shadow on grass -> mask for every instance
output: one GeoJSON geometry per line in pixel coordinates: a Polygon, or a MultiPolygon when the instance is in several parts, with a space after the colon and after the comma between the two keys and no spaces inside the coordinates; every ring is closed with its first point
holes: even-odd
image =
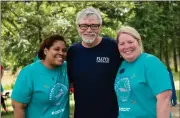
{"type": "Polygon", "coordinates": [[[13,113],[13,111],[10,111],[6,113],[2,111],[1,114],[1,118],[14,118],[13,113]]]}

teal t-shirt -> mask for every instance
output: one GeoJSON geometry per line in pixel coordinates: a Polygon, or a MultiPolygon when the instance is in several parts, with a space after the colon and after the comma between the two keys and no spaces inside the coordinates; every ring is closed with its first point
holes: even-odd
{"type": "Polygon", "coordinates": [[[39,60],[38,55],[36,55],[36,56],[33,60],[34,63],[36,61],[39,60]]]}
{"type": "Polygon", "coordinates": [[[1,94],[4,90],[2,86],[2,84],[0,84],[1,88],[1,94]]]}
{"type": "Polygon", "coordinates": [[[25,114],[26,118],[69,118],[69,84],[67,75],[66,62],[65,62],[60,66],[52,70],[47,68],[42,64],[40,60],[37,61],[23,68],[19,74],[16,81],[14,88],[12,92],[11,98],[16,101],[22,103],[27,104],[27,106],[25,109],[25,114]]]}
{"type": "Polygon", "coordinates": [[[157,101],[156,96],[157,95],[162,92],[168,90],[172,90],[171,83],[168,72],[166,68],[162,62],[156,57],[152,55],[146,53],[142,53],[134,62],[130,63],[124,60],[118,71],[115,82],[114,86],[118,101],[119,109],[119,114],[118,118],[156,118],[156,105],[157,101]]]}

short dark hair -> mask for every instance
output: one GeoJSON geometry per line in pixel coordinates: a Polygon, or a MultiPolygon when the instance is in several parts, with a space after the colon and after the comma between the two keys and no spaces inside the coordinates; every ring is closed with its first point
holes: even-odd
{"type": "Polygon", "coordinates": [[[40,48],[38,52],[38,57],[40,60],[44,60],[46,56],[44,53],[44,49],[47,48],[48,49],[52,46],[55,41],[63,41],[65,44],[66,46],[66,43],[64,37],[58,34],[54,34],[56,35],[52,35],[47,38],[40,44],[40,48]]]}

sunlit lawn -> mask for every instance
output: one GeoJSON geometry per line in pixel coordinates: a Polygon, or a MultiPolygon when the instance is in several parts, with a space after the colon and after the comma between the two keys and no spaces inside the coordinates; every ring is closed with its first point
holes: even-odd
{"type": "MultiPolygon", "coordinates": [[[[174,81],[178,81],[179,80],[180,82],[180,71],[175,73],[173,71],[173,77],[174,81]]],[[[180,90],[176,90],[177,99],[180,103],[180,90]]],[[[180,89],[180,88],[176,88],[176,89],[180,89]]],[[[179,85],[179,87],[180,87],[180,86],[179,85]]]]}
{"type": "Polygon", "coordinates": [[[180,71],[175,73],[173,72],[174,81],[180,80],[180,71]]]}
{"type": "Polygon", "coordinates": [[[179,101],[180,103],[180,90],[176,90],[177,101],[179,101]]]}
{"type": "Polygon", "coordinates": [[[13,111],[7,113],[1,112],[1,118],[13,118],[13,111]]]}

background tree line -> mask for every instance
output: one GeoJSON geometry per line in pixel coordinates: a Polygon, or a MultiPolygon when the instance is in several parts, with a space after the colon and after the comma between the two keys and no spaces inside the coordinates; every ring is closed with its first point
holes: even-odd
{"type": "Polygon", "coordinates": [[[11,2],[7,2],[3,1],[5,2],[1,2],[1,61],[4,66],[11,69],[15,72],[20,67],[22,67],[32,62],[36,55],[40,44],[42,40],[49,35],[53,33],[58,33],[64,36],[69,46],[72,44],[81,40],[76,29],[76,16],[79,11],[89,6],[92,6],[100,10],[103,17],[103,27],[101,35],[109,37],[116,38],[116,32],[120,27],[122,25],[129,25],[136,28],[140,33],[142,37],[145,51],[153,54],[160,58],[166,65],[168,69],[174,69],[176,73],[180,64],[180,2],[176,1],[151,2],[145,1],[146,2],[139,1],[131,2],[119,1],[115,1],[107,2],[109,1],[91,2],[63,2],[61,1],[57,2],[53,1],[47,2],[41,1],[31,2],[27,1],[11,2]]]}

